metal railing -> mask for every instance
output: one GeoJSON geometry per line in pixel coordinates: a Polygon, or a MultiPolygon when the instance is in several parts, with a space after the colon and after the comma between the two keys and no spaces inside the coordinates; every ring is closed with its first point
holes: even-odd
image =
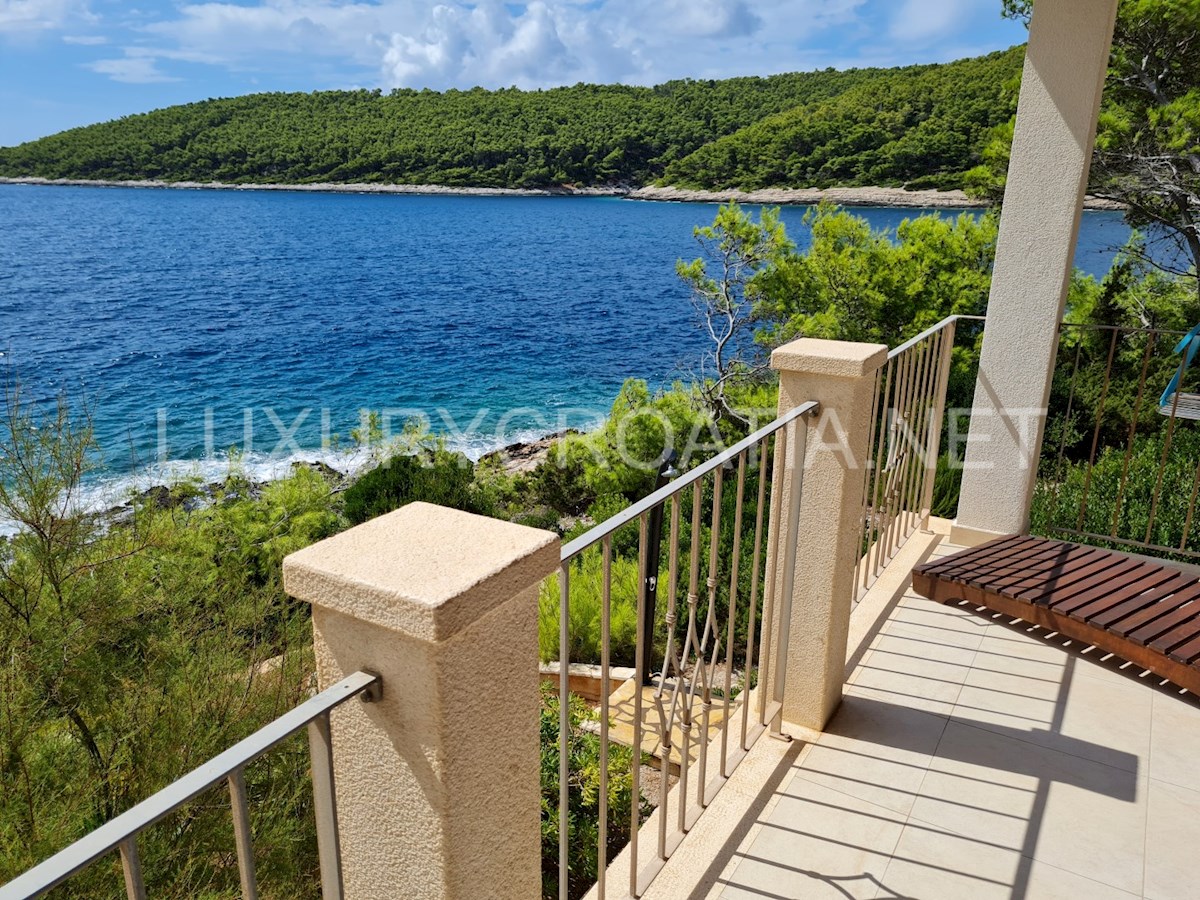
{"type": "Polygon", "coordinates": [[[599,820],[594,897],[608,896],[610,741],[631,747],[629,882],[619,893],[639,897],[753,744],[779,715],[784,672],[786,645],[797,548],[796,534],[807,429],[802,420],[819,408],[812,402],[803,404],[563,547],[559,574],[559,897],[571,896],[568,744],[570,735],[568,672],[573,571],[587,553],[601,553],[600,659],[601,689],[595,725],[599,738],[599,820]],[[610,675],[614,537],[637,524],[638,586],[625,601],[636,603],[635,677],[625,682],[627,696],[615,699],[610,675]],[[658,590],[660,572],[648,572],[652,543],[661,539],[649,529],[655,511],[662,510],[668,523],[664,616],[655,636],[646,635],[647,602],[658,590]],[[654,835],[643,835],[641,768],[643,754],[658,757],[657,824],[654,835]],[[662,653],[651,659],[647,650],[660,637],[662,653]],[[744,513],[753,502],[753,525],[744,513]],[[789,508],[780,510],[786,492],[789,508]]]}
{"type": "Polygon", "coordinates": [[[258,893],[244,773],[245,767],[283,741],[307,726],[310,746],[322,893],[325,900],[342,897],[342,880],[329,722],[331,710],[359,694],[367,703],[379,699],[382,686],[379,676],[360,670],[303,703],[204,764],[0,888],[0,900],[22,900],[40,896],[115,849],[120,853],[128,900],[144,900],[147,896],[138,849],[139,834],[224,779],[228,785],[242,895],[247,900],[254,900],[258,893]]]}
{"type": "Polygon", "coordinates": [[[912,534],[927,523],[931,511],[943,430],[948,385],[958,321],[983,321],[982,317],[955,315],[945,319],[889,352],[886,364],[879,370],[870,420],[870,459],[865,460],[862,500],[861,556],[855,569],[854,598],[855,602],[871,587],[912,534]]]}
{"type": "Polygon", "coordinates": [[[1200,494],[1200,409],[1196,408],[1197,374],[1187,368],[1186,354],[1176,352],[1181,331],[1064,323],[1060,328],[1060,341],[1040,460],[1039,481],[1033,503],[1031,527],[1037,533],[1106,546],[1130,548],[1185,559],[1200,558],[1200,536],[1196,524],[1197,499],[1200,494]]]}

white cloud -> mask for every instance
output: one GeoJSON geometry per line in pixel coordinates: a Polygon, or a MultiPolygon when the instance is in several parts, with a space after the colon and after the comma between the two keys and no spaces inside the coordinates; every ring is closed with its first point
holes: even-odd
{"type": "MultiPolygon", "coordinates": [[[[310,84],[313,88],[358,85],[389,87],[545,87],[582,81],[650,84],[681,77],[712,78],[862,62],[864,41],[923,49],[949,43],[973,16],[994,14],[994,0],[904,0],[894,9],[877,0],[454,0],[201,0],[167,8],[148,21],[142,14],[124,20],[125,59],[104,61],[109,77],[166,78],[172,60],[208,63],[241,73],[248,84],[256,76],[310,84]]],[[[27,3],[80,2],[84,0],[15,0],[27,3]]],[[[15,1],[0,0],[0,11],[15,1]]]]}
{"type": "Polygon", "coordinates": [[[86,68],[109,77],[116,82],[139,84],[170,82],[180,80],[160,70],[154,57],[150,56],[127,56],[125,57],[99,60],[86,64],[86,68]]]}
{"type": "Polygon", "coordinates": [[[64,27],[71,20],[91,20],[92,16],[88,12],[85,4],[79,0],[0,0],[0,33],[34,32],[58,29],[64,27]]]}
{"type": "Polygon", "coordinates": [[[97,46],[106,44],[109,40],[105,37],[100,35],[65,35],[62,39],[64,43],[83,46],[97,46]]]}

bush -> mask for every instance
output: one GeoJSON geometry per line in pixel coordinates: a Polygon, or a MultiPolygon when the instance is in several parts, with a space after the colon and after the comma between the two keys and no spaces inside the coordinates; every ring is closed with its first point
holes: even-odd
{"type": "MultiPolygon", "coordinates": [[[[1174,431],[1160,483],[1158,474],[1166,438],[1166,428],[1155,434],[1135,437],[1126,470],[1126,445],[1107,446],[1098,454],[1089,482],[1086,461],[1064,463],[1061,479],[1041,478],[1035,489],[1031,513],[1031,531],[1036,534],[1061,537],[1060,530],[1078,530],[1101,535],[1113,535],[1118,538],[1141,542],[1149,535],[1149,543],[1200,553],[1200,531],[1194,517],[1189,517],[1200,459],[1200,432],[1190,423],[1179,421],[1174,431]],[[1080,510],[1084,513],[1080,529],[1080,510]]],[[[1104,540],[1089,541],[1104,546],[1104,540]]]]}
{"type": "MultiPolygon", "coordinates": [[[[580,698],[571,695],[568,710],[568,758],[571,777],[569,788],[568,896],[574,899],[584,895],[596,880],[599,832],[600,738],[583,726],[597,720],[595,712],[580,698]]],[[[540,727],[541,755],[542,896],[546,900],[557,900],[559,893],[559,733],[560,705],[555,687],[543,684],[540,727]]],[[[611,862],[629,841],[633,797],[631,770],[636,758],[631,748],[611,743],[608,749],[608,817],[607,857],[611,862]]],[[[639,799],[642,817],[649,813],[648,805],[639,799]]]]}
{"type": "Polygon", "coordinates": [[[439,449],[410,455],[396,455],[364,474],[344,493],[345,516],[353,526],[413,502],[422,501],[489,516],[492,511],[483,493],[475,486],[472,463],[463,456],[439,449]]]}

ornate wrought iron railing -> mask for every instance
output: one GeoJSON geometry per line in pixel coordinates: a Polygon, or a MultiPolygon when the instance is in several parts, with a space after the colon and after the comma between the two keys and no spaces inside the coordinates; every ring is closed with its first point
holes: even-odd
{"type": "Polygon", "coordinates": [[[559,897],[567,900],[580,875],[569,871],[570,827],[570,730],[568,678],[572,601],[581,580],[584,556],[599,553],[600,631],[598,660],[602,679],[593,725],[599,741],[599,820],[594,897],[640,895],[757,739],[779,717],[790,609],[798,540],[796,535],[807,429],[803,419],[818,410],[815,403],[803,404],[563,547],[559,580],[559,897]],[[628,885],[610,890],[609,753],[613,742],[632,747],[630,771],[632,798],[629,811],[628,885]],[[635,677],[616,686],[610,675],[614,599],[636,606],[635,677]],[[638,578],[631,596],[619,597],[613,585],[614,547],[636,527],[638,578]],[[642,789],[643,758],[655,759],[659,784],[652,794],[642,789]],[[644,827],[643,796],[657,806],[655,828],[644,827]],[[666,571],[649,571],[654,564],[660,540],[665,542],[666,571]],[[666,535],[651,533],[654,520],[664,523],[666,535]]]}

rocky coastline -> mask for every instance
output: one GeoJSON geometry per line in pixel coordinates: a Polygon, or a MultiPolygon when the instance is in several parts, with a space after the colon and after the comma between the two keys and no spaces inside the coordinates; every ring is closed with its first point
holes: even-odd
{"type": "MultiPolygon", "coordinates": [[[[0,177],[0,184],[52,186],[123,187],[153,189],[308,192],[318,193],[478,196],[483,197],[610,197],[647,201],[713,203],[734,202],[753,205],[812,205],[825,201],[847,207],[880,207],[926,209],[979,209],[982,205],[961,191],[915,190],[884,187],[859,187],[816,189],[775,188],[750,191],[732,190],[699,190],[668,186],[649,186],[559,187],[532,189],[369,183],[245,184],[188,181],[51,179],[29,177],[0,177]]],[[[1122,210],[1122,204],[1089,196],[1085,201],[1085,209],[1122,210]]]]}

